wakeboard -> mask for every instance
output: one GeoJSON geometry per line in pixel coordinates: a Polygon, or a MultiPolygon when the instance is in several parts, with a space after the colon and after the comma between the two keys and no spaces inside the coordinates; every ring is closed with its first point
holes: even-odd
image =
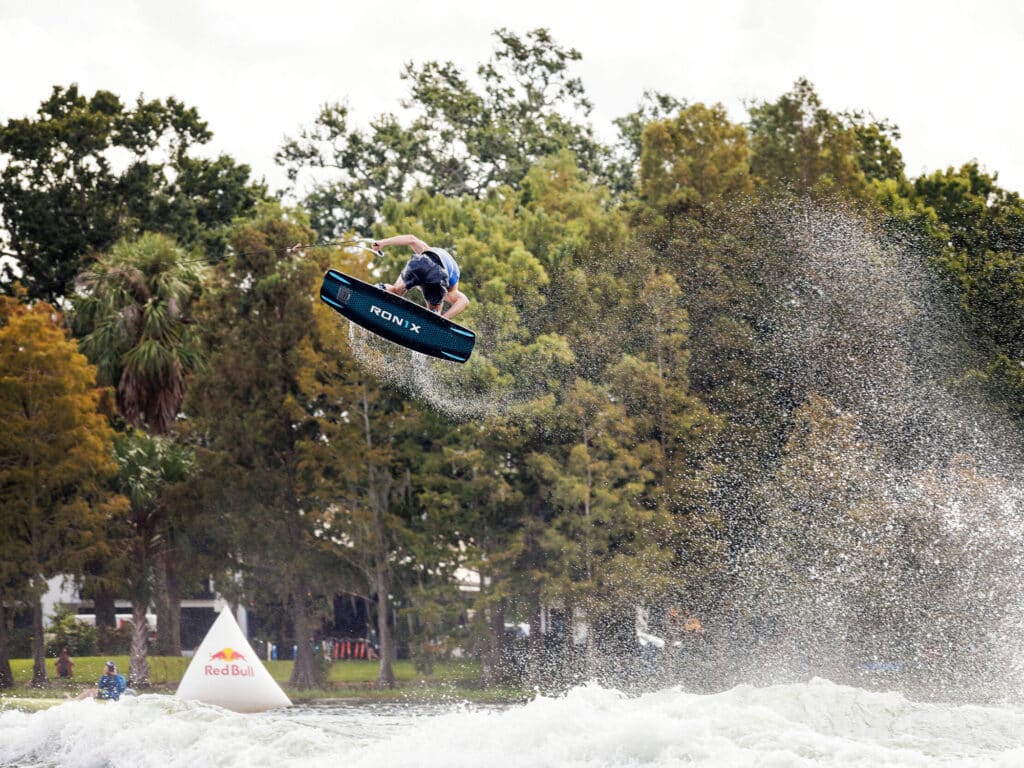
{"type": "Polygon", "coordinates": [[[474,332],[443,317],[418,304],[340,272],[332,269],[325,274],[320,291],[320,299],[352,322],[394,343],[421,353],[442,359],[463,363],[469,359],[475,344],[474,332]]]}

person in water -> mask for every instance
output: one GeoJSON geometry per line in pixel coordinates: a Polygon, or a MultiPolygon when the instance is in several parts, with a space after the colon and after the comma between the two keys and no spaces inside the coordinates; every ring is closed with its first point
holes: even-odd
{"type": "Polygon", "coordinates": [[[113,661],[108,661],[105,666],[104,674],[99,678],[97,689],[96,698],[101,699],[108,699],[116,701],[124,694],[127,688],[127,684],[124,676],[119,674],[113,661]]]}
{"type": "Polygon", "coordinates": [[[430,246],[415,236],[407,234],[386,238],[372,243],[373,250],[382,253],[382,248],[390,246],[409,246],[415,254],[409,260],[397,280],[392,284],[382,284],[378,286],[398,296],[405,296],[409,288],[420,287],[428,307],[432,312],[441,313],[445,302],[451,306],[441,315],[451,320],[469,305],[469,298],[458,289],[460,270],[455,258],[445,249],[430,246]]]}

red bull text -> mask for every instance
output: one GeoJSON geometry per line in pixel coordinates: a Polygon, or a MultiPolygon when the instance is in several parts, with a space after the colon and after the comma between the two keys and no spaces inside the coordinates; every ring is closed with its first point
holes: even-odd
{"type": "Polygon", "coordinates": [[[204,668],[204,675],[209,676],[250,677],[255,676],[255,670],[247,661],[246,656],[229,647],[226,647],[210,655],[210,662],[224,662],[220,664],[207,663],[204,668]]]}

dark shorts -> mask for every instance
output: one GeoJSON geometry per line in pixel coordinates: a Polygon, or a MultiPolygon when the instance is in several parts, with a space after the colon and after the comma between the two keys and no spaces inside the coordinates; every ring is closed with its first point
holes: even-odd
{"type": "Polygon", "coordinates": [[[441,304],[448,291],[448,274],[444,267],[424,253],[413,256],[408,262],[400,276],[407,288],[420,287],[427,303],[435,306],[441,304]]]}

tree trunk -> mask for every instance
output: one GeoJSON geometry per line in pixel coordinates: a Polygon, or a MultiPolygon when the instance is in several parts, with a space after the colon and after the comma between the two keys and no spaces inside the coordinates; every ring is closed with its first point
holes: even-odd
{"type": "Polygon", "coordinates": [[[97,587],[93,598],[95,622],[97,630],[98,650],[101,655],[110,655],[114,653],[114,642],[113,638],[116,631],[116,609],[114,595],[105,589],[97,587]]]}
{"type": "Polygon", "coordinates": [[[128,684],[137,687],[149,687],[149,671],[147,653],[147,622],[146,618],[147,604],[142,602],[133,601],[133,620],[130,653],[130,660],[128,684]]]}
{"type": "Polygon", "coordinates": [[[594,673],[596,658],[596,654],[594,620],[592,616],[593,610],[588,610],[586,614],[587,628],[585,655],[585,664],[584,673],[586,678],[590,679],[594,673]]]}
{"type": "Polygon", "coordinates": [[[300,589],[292,599],[294,632],[296,648],[296,653],[290,680],[290,684],[300,690],[308,690],[317,687],[320,683],[313,657],[313,639],[303,593],[300,589]]]}
{"type": "Polygon", "coordinates": [[[166,590],[168,621],[168,633],[170,641],[168,651],[169,656],[181,656],[182,652],[181,639],[181,586],[177,559],[172,555],[167,558],[166,577],[166,590]]]}
{"type": "Polygon", "coordinates": [[[156,656],[169,656],[170,640],[168,633],[170,620],[168,607],[169,605],[167,591],[166,566],[165,558],[161,557],[156,559],[153,573],[154,609],[156,617],[156,635],[153,649],[156,656]]]}
{"type": "Polygon", "coordinates": [[[156,572],[156,595],[157,631],[155,653],[164,656],[181,656],[180,619],[180,587],[176,561],[173,555],[166,553],[161,556],[156,572]]]}
{"type": "Polygon", "coordinates": [[[10,663],[9,654],[9,641],[6,609],[4,603],[3,596],[0,594],[0,689],[5,689],[11,687],[14,683],[14,679],[10,663]]]}
{"type": "MultiPolygon", "coordinates": [[[[392,477],[387,471],[378,476],[377,469],[371,457],[367,464],[367,477],[373,528],[373,586],[377,595],[377,627],[379,651],[379,663],[378,688],[394,688],[393,653],[389,623],[390,603],[388,592],[388,543],[383,516],[388,508],[392,477]]],[[[373,435],[370,422],[367,388],[364,382],[362,393],[362,408],[364,424],[364,435],[369,457],[373,447],[373,435]]]]}
{"type": "MultiPolygon", "coordinates": [[[[504,652],[504,627],[505,603],[504,599],[500,599],[485,612],[480,612],[487,629],[487,644],[483,656],[481,670],[481,683],[485,688],[499,683],[506,675],[502,668],[504,652]]],[[[481,572],[481,590],[484,590],[484,578],[481,572]]]]}
{"type": "MultiPolygon", "coordinates": [[[[562,656],[563,673],[567,681],[577,681],[582,671],[588,679],[591,673],[589,657],[581,663],[580,656],[575,641],[575,631],[576,609],[572,601],[568,601],[568,605],[566,609],[566,628],[562,656]]],[[[584,651],[585,655],[591,653],[589,644],[584,651]]],[[[588,644],[590,638],[588,625],[588,644]]]]}
{"type": "Polygon", "coordinates": [[[33,635],[32,639],[33,657],[33,671],[31,683],[32,687],[45,687],[47,680],[45,661],[45,649],[43,619],[43,611],[41,598],[36,597],[33,603],[33,635]]]}
{"type": "Polygon", "coordinates": [[[527,675],[531,685],[538,685],[546,681],[546,662],[545,637],[542,631],[542,607],[539,596],[534,596],[531,608],[530,631],[528,642],[527,675]]]}
{"type": "Polygon", "coordinates": [[[389,623],[390,605],[388,594],[386,566],[379,554],[375,559],[375,585],[377,593],[377,628],[380,657],[379,662],[379,672],[377,684],[379,688],[393,688],[395,683],[393,668],[393,650],[389,623]]]}
{"type": "Polygon", "coordinates": [[[97,589],[94,599],[94,606],[95,624],[97,628],[104,627],[111,629],[116,629],[116,610],[114,596],[112,593],[104,589],[97,589]]]}

